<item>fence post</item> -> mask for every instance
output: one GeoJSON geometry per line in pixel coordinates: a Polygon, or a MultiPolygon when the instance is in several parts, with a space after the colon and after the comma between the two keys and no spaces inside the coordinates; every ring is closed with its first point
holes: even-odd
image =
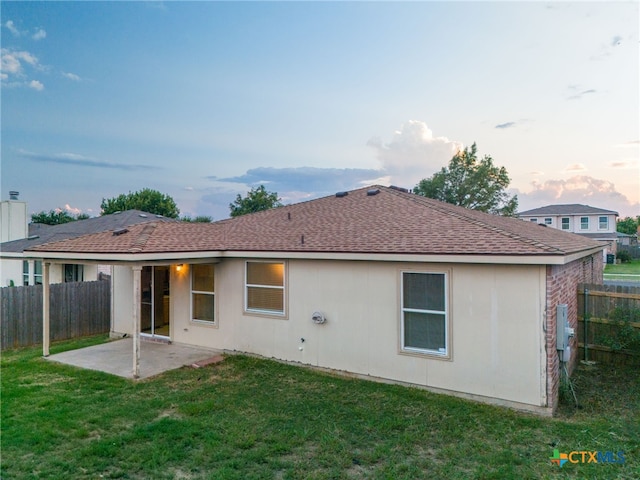
{"type": "Polygon", "coordinates": [[[584,358],[585,362],[588,361],[588,300],[589,290],[585,286],[584,291],[584,310],[583,314],[584,332],[584,358]]]}

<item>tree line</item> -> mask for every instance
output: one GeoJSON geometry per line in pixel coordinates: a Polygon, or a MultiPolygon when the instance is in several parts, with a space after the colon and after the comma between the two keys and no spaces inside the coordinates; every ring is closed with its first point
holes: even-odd
{"type": "MultiPolygon", "coordinates": [[[[507,190],[511,180],[505,167],[496,166],[492,157],[488,155],[478,158],[476,143],[458,152],[453,156],[448,165],[428,178],[420,180],[413,190],[413,193],[459,206],[492,214],[513,217],[517,215],[518,202],[517,195],[510,195],[507,190]]],[[[107,199],[103,198],[101,204],[101,215],[134,209],[171,218],[179,218],[180,212],[173,198],[156,190],[146,188],[136,192],[131,192],[107,199]]],[[[252,189],[244,196],[238,194],[234,202],[229,204],[230,216],[234,217],[282,206],[281,200],[276,192],[267,191],[264,185],[252,189]]],[[[33,223],[59,224],[89,218],[86,214],[73,215],[62,210],[34,213],[31,218],[33,223]]],[[[635,234],[640,224],[640,216],[635,218],[627,217],[618,221],[617,230],[622,233],[635,234]]],[[[211,222],[212,218],[208,216],[199,216],[195,217],[183,216],[180,220],[194,222],[211,222]]]]}

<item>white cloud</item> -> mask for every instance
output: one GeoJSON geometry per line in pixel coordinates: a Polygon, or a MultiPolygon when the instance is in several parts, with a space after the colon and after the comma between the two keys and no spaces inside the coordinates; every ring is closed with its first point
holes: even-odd
{"type": "Polygon", "coordinates": [[[637,215],[640,210],[640,204],[631,202],[624,194],[617,191],[613,182],[584,175],[577,175],[564,180],[548,180],[544,182],[531,181],[532,190],[528,192],[518,192],[519,210],[522,211],[553,204],[587,204],[591,206],[618,211],[621,216],[637,215]]]}
{"type": "Polygon", "coordinates": [[[16,51],[4,48],[0,52],[0,68],[3,74],[8,75],[6,76],[14,75],[18,76],[23,75],[25,63],[37,69],[41,69],[37,57],[26,51],[16,51]]]}
{"type": "Polygon", "coordinates": [[[566,167],[564,171],[573,172],[580,172],[585,171],[587,170],[585,166],[583,164],[579,163],[574,163],[576,164],[571,164],[566,167]]]}
{"type": "Polygon", "coordinates": [[[376,150],[377,157],[381,164],[381,172],[389,183],[408,188],[412,188],[422,179],[428,177],[448,164],[451,159],[463,146],[461,142],[452,141],[445,137],[435,137],[427,124],[421,121],[411,120],[401,126],[400,130],[394,132],[392,140],[386,144],[379,138],[372,138],[367,144],[376,150]]]}
{"type": "Polygon", "coordinates": [[[598,92],[594,89],[585,89],[578,85],[570,85],[567,87],[569,92],[567,96],[567,100],[577,100],[581,99],[586,95],[590,95],[598,92]]]}
{"type": "Polygon", "coordinates": [[[46,32],[44,29],[40,28],[32,35],[32,39],[37,41],[42,39],[46,38],[46,32]]]}
{"type": "Polygon", "coordinates": [[[74,215],[78,215],[78,214],[82,213],[82,210],[80,208],[72,207],[68,204],[65,204],[64,209],[65,211],[74,215]]]}
{"type": "Polygon", "coordinates": [[[5,22],[5,27],[15,36],[19,36],[22,34],[21,33],[17,28],[12,20],[7,20],[9,21],[5,22]]]}
{"type": "Polygon", "coordinates": [[[33,89],[38,91],[42,91],[44,89],[44,85],[39,81],[37,80],[33,80],[29,82],[29,87],[33,89]]]}
{"type": "Polygon", "coordinates": [[[630,158],[631,159],[621,159],[616,161],[612,161],[609,163],[609,167],[619,169],[638,169],[640,165],[638,160],[630,158]]]}
{"type": "MultiPolygon", "coordinates": [[[[29,31],[21,31],[12,20],[8,20],[3,25],[11,32],[13,36],[18,37],[25,35],[28,35],[29,31]]],[[[45,30],[41,28],[36,28],[31,36],[32,40],[38,41],[44,39],[47,35],[45,30]]]]}
{"type": "Polygon", "coordinates": [[[64,77],[73,81],[81,81],[80,75],[79,77],[78,75],[68,72],[63,72],[62,74],[64,77]]]}

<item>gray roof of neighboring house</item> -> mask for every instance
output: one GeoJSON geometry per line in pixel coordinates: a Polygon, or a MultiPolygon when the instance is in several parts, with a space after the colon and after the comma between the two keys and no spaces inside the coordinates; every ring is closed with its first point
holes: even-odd
{"type": "Polygon", "coordinates": [[[115,230],[138,224],[152,222],[176,222],[177,220],[137,210],[130,210],[81,220],[58,225],[51,225],[35,223],[29,224],[29,238],[0,243],[0,252],[21,253],[26,249],[47,243],[72,239],[91,234],[115,230]]]}
{"type": "Polygon", "coordinates": [[[604,233],[577,233],[575,234],[579,235],[596,240],[616,240],[617,236],[616,232],[608,232],[604,233]]]}
{"type": "Polygon", "coordinates": [[[562,204],[558,205],[550,205],[517,213],[519,216],[546,215],[574,215],[597,214],[610,214],[619,215],[618,212],[603,209],[580,204],[562,204]]]}

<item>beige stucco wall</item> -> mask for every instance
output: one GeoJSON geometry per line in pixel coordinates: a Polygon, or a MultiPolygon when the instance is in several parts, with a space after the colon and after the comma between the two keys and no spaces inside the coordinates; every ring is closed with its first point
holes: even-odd
{"type": "Polygon", "coordinates": [[[244,261],[239,259],[224,259],[216,268],[217,326],[209,326],[190,321],[189,270],[185,268],[178,272],[172,267],[171,290],[171,322],[172,340],[176,342],[258,354],[264,356],[440,389],[535,406],[545,406],[545,356],[542,324],[545,301],[545,268],[539,266],[414,264],[331,261],[287,260],[287,318],[243,313],[244,261]],[[449,272],[451,356],[448,360],[400,352],[400,272],[405,269],[421,271],[449,272]],[[327,324],[317,325],[310,320],[313,311],[321,311],[327,318],[327,324]]]}
{"type": "MultiPolygon", "coordinates": [[[[50,268],[50,283],[54,284],[57,283],[64,283],[64,264],[52,264],[50,268]]],[[[83,264],[83,281],[93,281],[97,280],[98,273],[97,268],[97,264],[83,264]]]]}
{"type": "MultiPolygon", "coordinates": [[[[23,286],[23,258],[13,259],[9,259],[3,258],[0,262],[0,286],[8,286],[12,279],[15,286],[23,286]]],[[[63,264],[54,264],[50,266],[50,284],[62,283],[64,280],[64,268],[63,264]]],[[[83,267],[83,273],[84,281],[96,281],[98,274],[97,265],[93,264],[85,264],[83,267]]],[[[33,264],[34,260],[30,259],[32,274],[33,277],[33,264]]]]}
{"type": "Polygon", "coordinates": [[[0,260],[0,287],[10,286],[12,281],[14,286],[23,286],[23,263],[22,259],[6,259],[4,258],[0,260]]]}
{"type": "Polygon", "coordinates": [[[125,334],[131,335],[133,333],[132,328],[133,300],[133,280],[132,269],[128,266],[114,265],[112,271],[112,280],[111,313],[112,317],[111,324],[111,334],[114,336],[121,336],[125,334]]]}
{"type": "Polygon", "coordinates": [[[28,234],[27,206],[26,202],[12,200],[0,201],[0,242],[4,242],[27,238],[28,234]]]}

